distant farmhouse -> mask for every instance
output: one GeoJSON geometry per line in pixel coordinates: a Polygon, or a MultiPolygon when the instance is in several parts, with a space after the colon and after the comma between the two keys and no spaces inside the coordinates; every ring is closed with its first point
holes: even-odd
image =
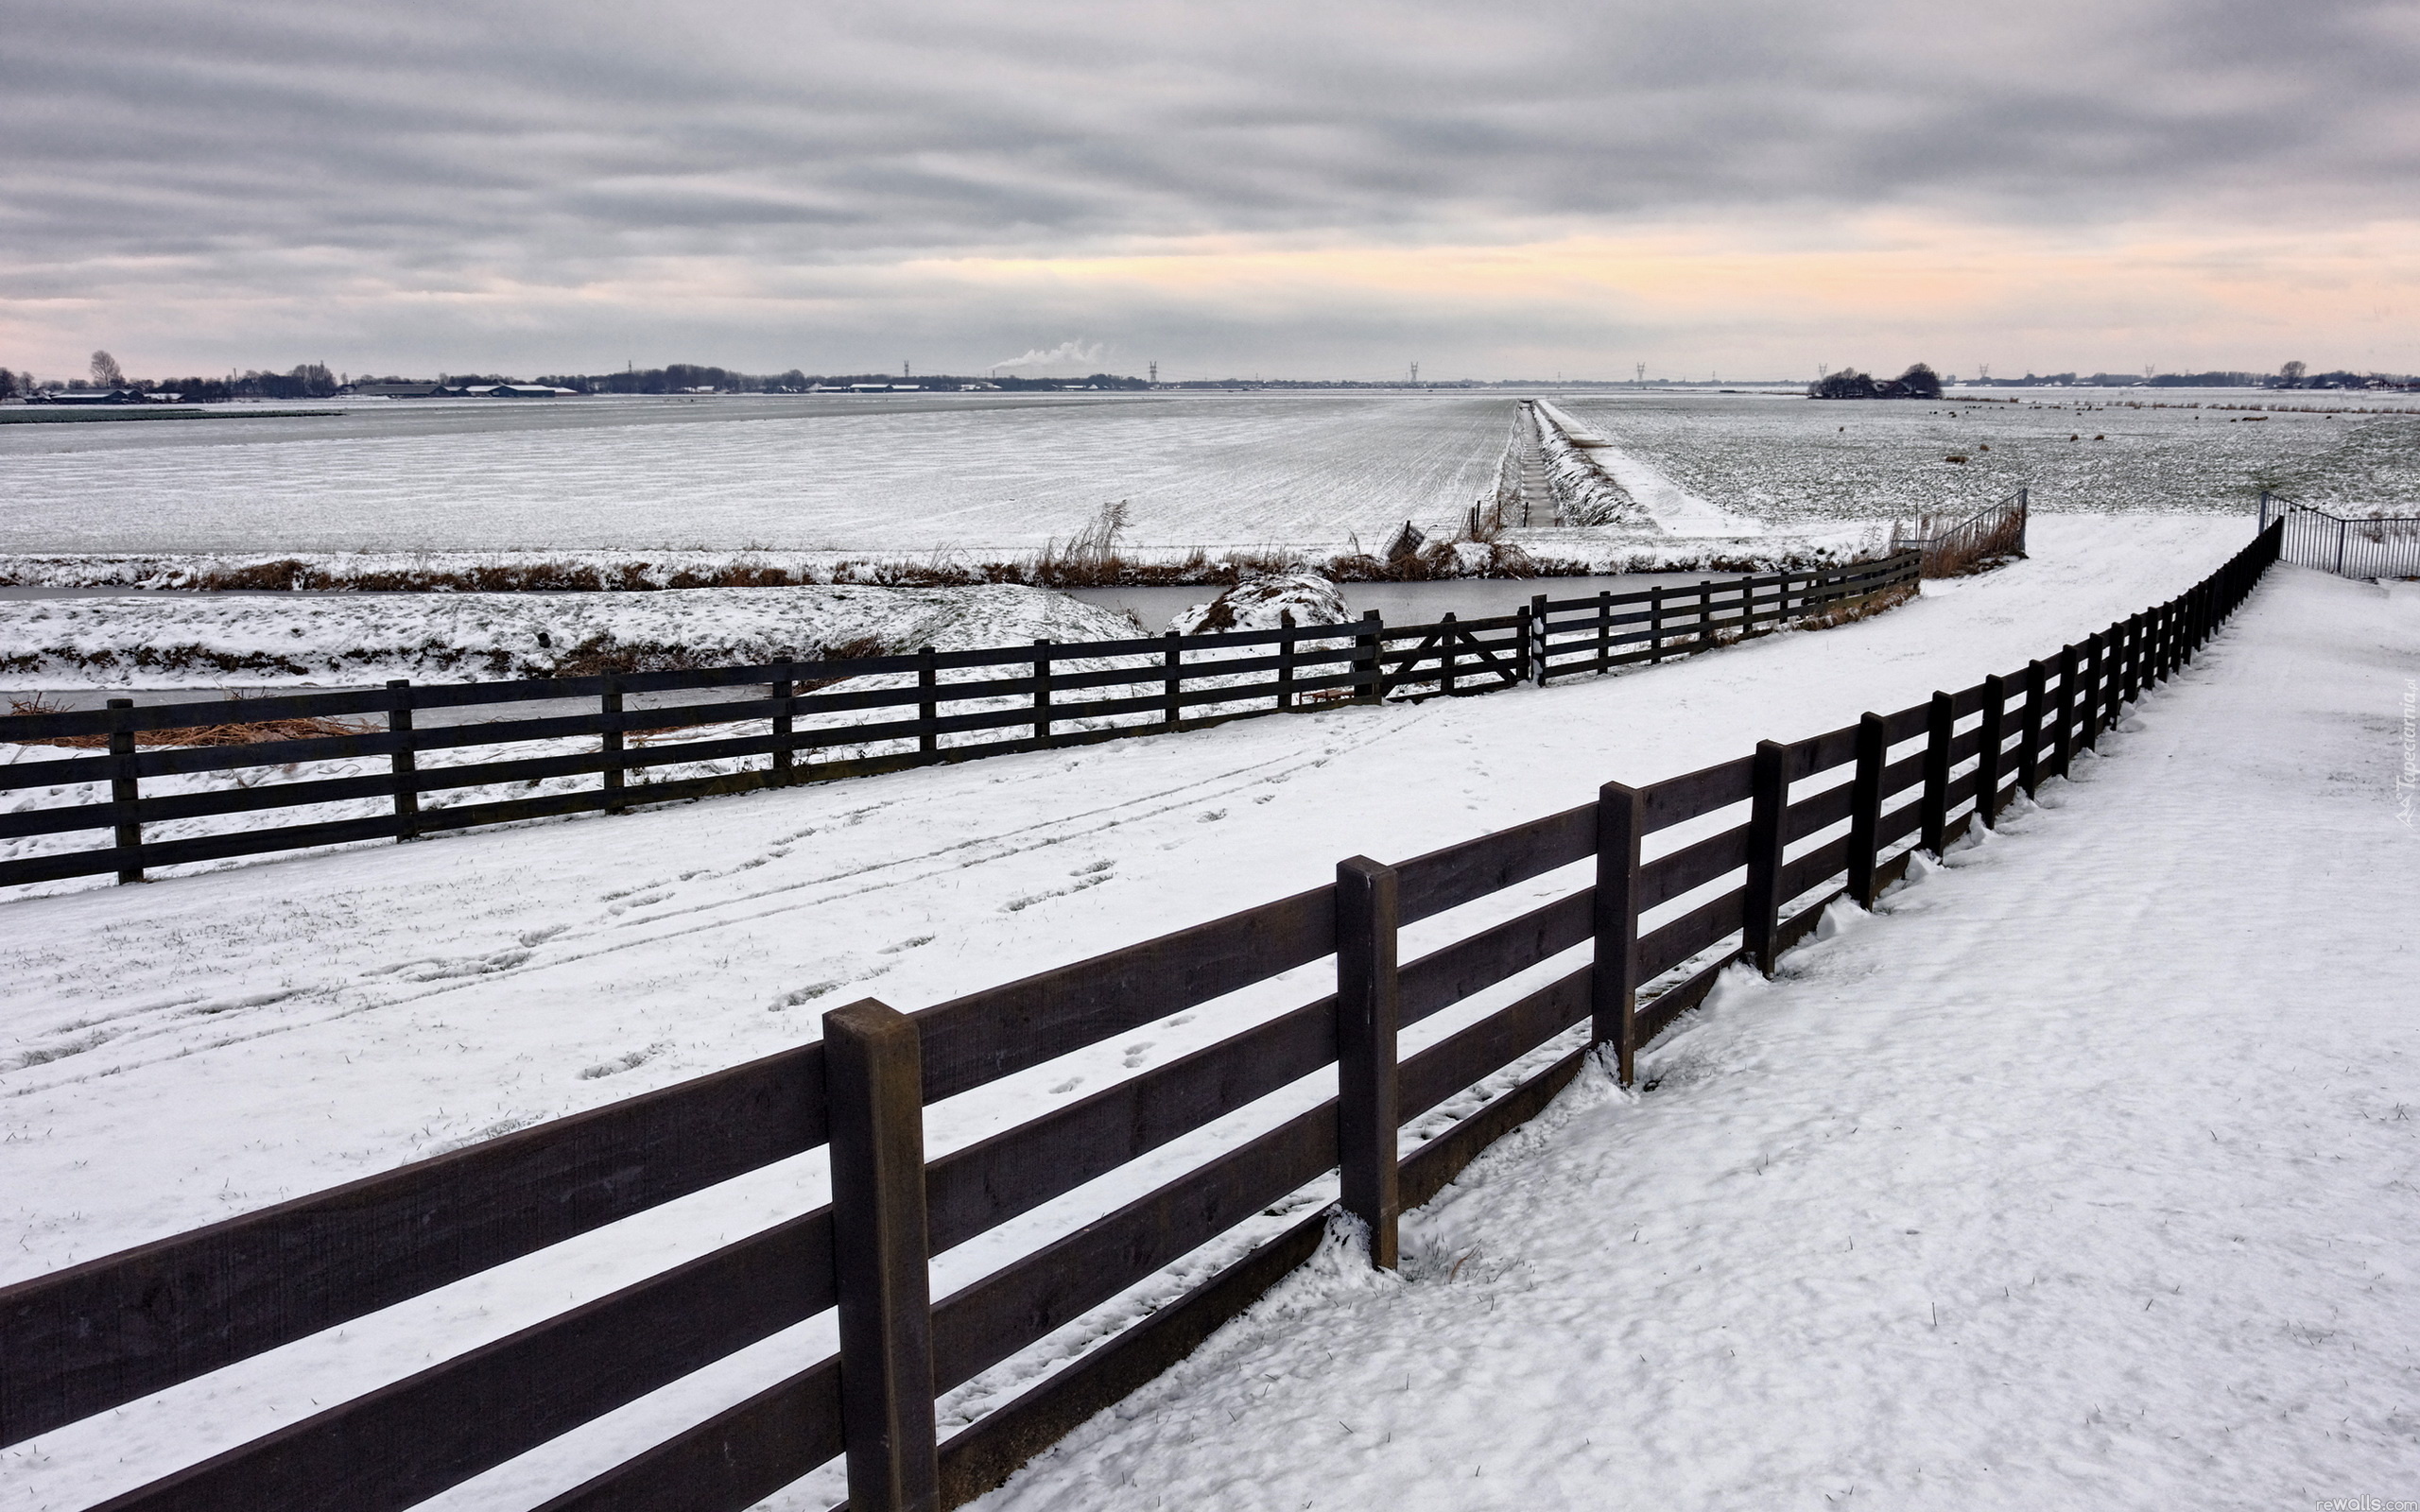
{"type": "Polygon", "coordinates": [[[435,381],[380,381],[354,383],[348,391],[354,397],[411,398],[459,397],[525,398],[552,398],[577,395],[578,390],[543,385],[503,383],[450,385],[435,381]]]}
{"type": "Polygon", "coordinates": [[[27,395],[27,403],[41,404],[81,405],[129,404],[174,401],[178,395],[148,393],[130,387],[100,389],[42,389],[27,395]]]}

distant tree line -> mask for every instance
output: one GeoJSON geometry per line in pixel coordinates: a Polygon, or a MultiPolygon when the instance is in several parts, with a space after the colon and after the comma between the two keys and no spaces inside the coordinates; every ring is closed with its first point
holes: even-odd
{"type": "Polygon", "coordinates": [[[189,377],[160,379],[128,377],[111,353],[104,350],[93,352],[85,378],[39,380],[34,374],[0,368],[0,399],[30,396],[43,391],[123,391],[147,395],[174,394],[183,402],[221,401],[233,398],[302,399],[329,397],[339,391],[339,379],[323,364],[302,364],[283,374],[254,369],[222,378],[189,377]]]}
{"type": "MultiPolygon", "coordinates": [[[[809,375],[797,369],[764,376],[707,365],[671,364],[659,368],[601,374],[556,374],[528,381],[587,394],[794,393],[863,385],[952,390],[969,387],[1019,392],[1084,389],[1141,390],[1154,387],[1141,378],[1099,372],[1080,378],[1036,378],[996,375],[852,373],[809,375]]],[[[95,351],[85,377],[60,381],[0,366],[0,401],[49,390],[123,390],[147,395],[173,395],[187,403],[248,398],[287,401],[332,398],[353,383],[407,383],[397,375],[340,377],[320,363],[301,364],[285,372],[251,369],[220,377],[129,378],[110,352],[95,351]]],[[[2380,388],[2420,388],[2415,377],[2336,370],[2314,373],[2297,360],[2270,375],[2237,369],[2148,375],[2066,372],[1966,379],[1965,387],[2380,388]]],[[[1811,397],[1833,399],[1882,398],[1940,399],[1945,380],[1927,364],[1916,363],[1895,379],[1877,378],[1851,368],[1825,376],[1806,389],[1811,397]]],[[[1402,382],[1276,379],[1171,380],[1157,387],[1173,389],[1401,389],[1402,382]]],[[[1432,381],[1417,387],[1437,389],[1539,386],[1531,380],[1463,380],[1432,381]]],[[[438,381],[448,386],[518,384],[526,380],[493,373],[441,375],[438,381]]],[[[1573,379],[1566,387],[1624,387],[1632,384],[1573,379]]]]}
{"type": "Polygon", "coordinates": [[[2420,380],[2409,375],[2354,372],[2347,370],[2310,373],[2306,364],[2299,361],[2285,363],[2275,374],[2240,370],[2143,374],[2099,372],[2084,375],[2072,371],[2038,375],[2030,371],[2022,377],[1980,377],[1965,381],[1969,387],[2227,387],[2312,388],[2317,389],[2409,388],[2420,386],[2420,380]]]}
{"type": "MultiPolygon", "coordinates": [[[[950,390],[967,385],[987,386],[1003,390],[1044,391],[1080,388],[1147,389],[1146,380],[1100,372],[1081,378],[1024,378],[1010,376],[942,374],[907,376],[884,373],[806,374],[797,369],[770,375],[749,374],[713,366],[671,364],[662,368],[600,374],[558,374],[539,376],[533,382],[584,393],[661,395],[689,392],[741,393],[803,393],[816,387],[845,387],[855,385],[909,386],[950,390]]],[[[500,376],[451,376],[445,382],[508,383],[520,381],[500,376]]]]}
{"type": "Polygon", "coordinates": [[[1807,387],[1808,397],[1823,399],[1940,399],[1942,392],[1942,379],[1928,365],[1920,362],[1911,366],[1896,379],[1878,379],[1849,367],[1826,375],[1807,387]]]}

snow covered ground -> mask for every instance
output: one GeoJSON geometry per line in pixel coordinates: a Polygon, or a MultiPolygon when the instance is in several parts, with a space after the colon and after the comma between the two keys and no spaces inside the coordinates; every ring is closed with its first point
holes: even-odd
{"type": "MultiPolygon", "coordinates": [[[[340,417],[0,426],[9,507],[0,518],[0,553],[228,553],[739,550],[744,547],[922,557],[942,549],[989,559],[1071,537],[1106,501],[1131,500],[1138,546],[1252,547],[1276,541],[1334,550],[1354,534],[1374,549],[1407,517],[1445,531],[1492,486],[1516,395],[1501,392],[894,396],[863,399],[600,400],[525,405],[387,404],[340,417]]],[[[1696,530],[1725,514],[1788,532],[1979,504],[2030,484],[2037,510],[2245,509],[2261,484],[2368,505],[2420,496],[2420,424],[2401,396],[2169,391],[2139,402],[2403,409],[2390,415],[2127,408],[2106,392],[1999,392],[1983,401],[1813,403],[1792,394],[1657,391],[1558,395],[1566,411],[1611,438],[1674,527],[1696,530]]]]}
{"type": "Polygon", "coordinates": [[[1458,394],[1259,394],[1093,396],[1009,404],[972,395],[922,401],[580,402],[556,410],[582,423],[547,425],[497,409],[440,423],[406,410],[332,421],[256,421],[0,427],[10,506],[0,524],[0,549],[11,552],[719,547],[833,548],[922,556],[944,546],[980,555],[1028,550],[1074,534],[1107,500],[1132,500],[1135,541],[1247,547],[1272,541],[1340,542],[1354,530],[1374,545],[1407,518],[1455,519],[1493,480],[1512,401],[1458,394]]]}
{"type": "Polygon", "coordinates": [[[1540,409],[1565,433],[1601,442],[1589,448],[1587,457],[1647,512],[1661,530],[1675,536],[1745,538],[1764,534],[1764,524],[1749,516],[1733,513],[1681,487],[1662,471],[1602,438],[1558,406],[1541,401],[1540,409]]]}
{"type": "Polygon", "coordinates": [[[2394,508],[2420,497],[2420,406],[2411,396],[2214,390],[2086,391],[2044,389],[1949,395],[1942,401],[1813,401],[1756,394],[1573,395],[1560,401],[1570,413],[1685,490],[1726,510],[1804,528],[1823,522],[1902,518],[1929,510],[1970,512],[2021,488],[2031,489],[2033,510],[2251,511],[2261,487],[2317,502],[2394,508]],[[2332,407],[2387,413],[2323,413],[2332,407]]]}
{"type": "MultiPolygon", "coordinates": [[[[1584,799],[1605,779],[1651,780],[2004,671],[2195,581],[2248,539],[2241,520],[2042,518],[2033,559],[1841,630],[1778,636],[1623,677],[1413,707],[1353,708],[634,814],[254,865],[210,876],[3,902],[1,1032],[0,1280],[16,1280],[811,1039],[818,1009],[871,993],[908,1010],[1318,883],[1357,851],[1392,860],[1584,799]]],[[[823,1178],[807,1156],[0,1455],[0,1473],[35,1506],[75,1507],[814,1205],[823,1178]]],[[[1839,1010],[1767,1008],[1803,988],[1747,988],[1666,1054],[1664,1099],[1711,1132],[1774,1116],[1730,1067],[1788,1066],[1806,1037],[1828,1028],[1873,1057],[1915,1053],[1900,1040],[1990,982],[1951,970],[1954,937],[1893,972],[1933,972],[1931,997],[1846,986],[1839,1010]]],[[[2269,671],[2248,628],[2226,645],[2207,688],[2258,674],[2257,696],[2336,711],[2285,730],[2342,744],[2279,753],[2273,780],[2312,815],[2373,792],[2411,647],[2379,628],[2347,653],[2377,690],[2337,688],[2317,649],[2269,671]]],[[[445,1507],[522,1507],[818,1356],[829,1327],[805,1324],[449,1493],[445,1507]]],[[[2115,870],[2187,862],[2185,852],[2117,842],[2097,810],[2091,823],[2031,816],[1899,904],[1938,917],[1858,925],[1809,962],[1964,924],[1967,892],[2035,839],[2090,833],[2098,901],[2100,943],[2133,920],[2148,942],[2189,914],[2146,916],[2176,876],[2115,870]]],[[[1321,992],[1319,966],[932,1109],[935,1151],[1226,1034],[1321,992]]],[[[2236,849],[2231,865],[2313,871],[2312,892],[2265,885],[2258,907],[2323,954],[2263,969],[2297,977],[2281,1001],[2317,1002],[2346,937],[2389,905],[2412,852],[2355,852],[2333,873],[2281,842],[2236,849]],[[2341,876],[2369,890],[2349,903],[2333,896],[2341,876]]],[[[2093,778],[2175,769],[2189,784],[2131,791],[2081,782],[2053,801],[2107,801],[2118,816],[2229,794],[2220,750],[2159,722],[2206,691],[2189,679],[2093,778]]],[[[1971,1020],[2049,1061],[2087,1036],[2063,1075],[2098,1068],[2106,1100],[2148,1080],[2125,1018],[2080,995],[1971,1020]]],[[[1927,1125],[1903,1205],[1888,1181],[1859,1189],[1873,1209],[1952,1202],[1992,1149],[1949,1135],[2040,1100],[1996,1062],[1938,1095],[1969,1099],[1956,1120],[1927,1125]]],[[[1117,1202],[1150,1169],[1081,1191],[939,1263],[942,1292],[1117,1202]]],[[[2288,1160],[2305,1125],[2266,1122],[2283,1103],[2335,1117],[2314,1087],[2246,1075],[2232,1092],[2248,1111],[2216,1131],[2288,1160]]],[[[1673,1182],[1661,1233],[1675,1237],[1720,1194],[1758,1179],[1698,1164],[1634,1162],[1624,1180],[1673,1182]]],[[[2035,1126],[2049,1160],[2143,1148],[2095,1142],[2126,1122],[2086,1101],[2035,1126]]],[[[1105,1427],[1004,1495],[1049,1505],[1048,1485],[1102,1484],[1114,1432],[1105,1427]]],[[[1301,1428],[1293,1467],[1256,1437],[1254,1470],[1287,1490],[1345,1464],[1301,1428]]],[[[2281,1061],[2336,1077],[2337,1026],[2317,1009],[2299,1017],[2281,1061]]],[[[1165,1153],[1184,1163],[1284,1115],[1285,1094],[1165,1153]]],[[[2204,978],[2123,977],[2172,1026],[2204,978]]],[[[1511,1246],[1471,1258],[1453,1285],[1519,1286],[1511,1246]]],[[[2349,584],[2255,606],[2274,634],[2349,584]]],[[[1004,1367],[951,1409],[964,1416],[1065,1342],[1004,1367]]],[[[1452,916],[1410,932],[1408,955],[1474,923],[1452,916]]],[[[2030,935],[2036,983],[2065,923],[2051,919],[2030,935]]],[[[1930,1419],[1912,1393],[1857,1420],[1930,1419]]],[[[1782,1309],[1784,1299],[1727,1291],[1696,1306],[1782,1309]]],[[[821,1475],[779,1503],[821,1507],[837,1484],[821,1475]]],[[[1508,912],[1572,883],[1556,876],[1499,900],[1508,912]]],[[[1872,1094],[1917,1096],[1875,1069],[1872,1094]]],[[[1798,1293],[1812,1318],[1828,1292],[1812,1283],[1798,1293]]],[[[1779,1267],[1791,1249],[1724,1263],[1779,1267]]],[[[1266,1321],[1236,1336],[1281,1347],[1266,1321]]],[[[1071,1499],[1149,1506],[1120,1491],[1071,1499]]],[[[1851,1289],[1844,1330],[1872,1301],[1851,1289]]],[[[2389,1231],[2370,1218],[2334,1236],[2389,1231]]]]}
{"type": "Polygon", "coordinates": [[[1181,1366],[1034,1463],[982,1507],[1577,1508],[1624,1505],[1978,1507],[2380,1505],[2413,1493],[2420,1458],[2419,1022],[2420,837],[2396,811],[2420,657],[2420,595],[2282,568],[2232,630],[2063,782],[1867,915],[1836,905],[1827,937],[1789,955],[1772,984],[1742,972],[1643,1062],[1643,1096],[1592,1074],[1404,1225],[1399,1279],[1337,1245],[1181,1366]]]}
{"type": "Polygon", "coordinates": [[[748,665],[815,657],[849,642],[878,642],[878,654],[1011,646],[1045,637],[1063,641],[1128,639],[1146,630],[1122,613],[1020,584],[906,590],[850,586],[548,593],[198,594],[0,600],[0,689],[218,687],[233,679],[251,686],[368,685],[392,678],[471,680],[594,674],[600,655],[636,655],[637,667],[748,665]]]}

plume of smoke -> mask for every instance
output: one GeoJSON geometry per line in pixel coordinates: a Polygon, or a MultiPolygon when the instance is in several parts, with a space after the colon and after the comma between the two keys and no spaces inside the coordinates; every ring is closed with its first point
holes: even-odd
{"type": "Polygon", "coordinates": [[[1102,343],[1087,343],[1078,338],[1064,341],[1050,350],[1031,349],[1020,356],[994,363],[992,369],[1027,369],[1063,366],[1094,368],[1101,361],[1104,350],[1102,343]]]}

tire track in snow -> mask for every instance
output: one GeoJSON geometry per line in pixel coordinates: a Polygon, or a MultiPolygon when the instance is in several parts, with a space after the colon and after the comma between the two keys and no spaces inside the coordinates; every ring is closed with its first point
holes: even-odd
{"type": "MultiPolygon", "coordinates": [[[[1115,802],[947,844],[914,855],[868,863],[801,881],[636,918],[604,919],[601,927],[617,931],[740,906],[888,871],[894,875],[759,909],[536,959],[535,951],[561,939],[595,938],[564,930],[481,955],[428,956],[367,970],[347,980],[252,995],[257,1001],[195,1006],[190,997],[111,1016],[174,1015],[164,1022],[110,1035],[59,1054],[34,1055],[0,1076],[7,1096],[26,1095],[391,1007],[407,1006],[510,976],[517,978],[729,927],[804,912],[1121,829],[1210,799],[1246,792],[1397,737],[1428,720],[1428,711],[1414,709],[1360,738],[1332,738],[1315,757],[1294,751],[1115,802]],[[8,1085],[11,1072],[64,1063],[93,1050],[168,1036],[199,1015],[291,1003],[298,998],[323,998],[329,1010],[305,1016],[287,1015],[242,1033],[218,1033],[202,1044],[181,1043],[164,1053],[111,1060],[108,1065],[8,1085]],[[373,994],[375,977],[393,979],[417,966],[440,970],[410,981],[428,984],[425,990],[373,994]],[[349,993],[367,1001],[344,1002],[349,993]]],[[[915,799],[901,797],[851,812],[850,822],[915,799]]],[[[676,882],[635,886],[614,900],[680,885],[676,882]]],[[[62,1033],[94,1027],[102,1021],[87,1016],[62,1033]]],[[[733,868],[719,874],[725,878],[753,868],[733,868]]]]}

